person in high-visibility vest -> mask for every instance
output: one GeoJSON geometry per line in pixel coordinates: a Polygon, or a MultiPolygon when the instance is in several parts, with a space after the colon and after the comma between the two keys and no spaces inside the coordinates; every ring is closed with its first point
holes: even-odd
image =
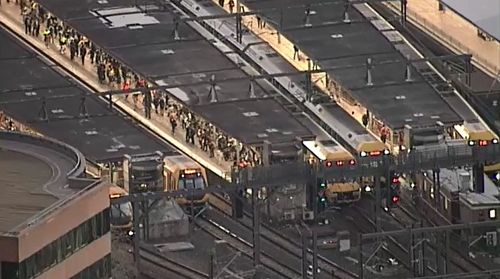
{"type": "Polygon", "coordinates": [[[60,50],[60,51],[63,55],[64,53],[66,48],[67,38],[64,34],[62,35],[61,36],[59,40],[60,50]]]}
{"type": "Polygon", "coordinates": [[[42,32],[44,42],[46,47],[48,48],[49,47],[49,43],[51,34],[51,30],[48,28],[46,28],[43,32],[43,34],[42,32]]]}

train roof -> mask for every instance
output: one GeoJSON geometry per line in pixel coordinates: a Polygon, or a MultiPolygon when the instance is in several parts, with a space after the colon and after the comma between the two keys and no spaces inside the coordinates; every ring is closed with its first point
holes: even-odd
{"type": "MultiPolygon", "coordinates": [[[[438,120],[447,125],[464,122],[463,120],[425,79],[416,68],[412,66],[413,82],[404,82],[406,65],[405,58],[396,48],[405,43],[400,41],[393,43],[387,38],[369,21],[364,17],[360,11],[366,12],[368,6],[361,4],[355,4],[349,10],[351,24],[338,24],[332,23],[343,19],[344,5],[343,1],[329,0],[296,0],[289,5],[296,5],[292,8],[283,9],[283,34],[295,44],[309,57],[323,68],[349,66],[347,69],[330,70],[331,76],[346,88],[353,97],[390,127],[394,129],[402,129],[406,123],[415,127],[434,126],[438,120]],[[366,86],[366,65],[367,58],[372,58],[373,63],[386,63],[382,65],[376,65],[372,72],[374,86],[366,86]],[[311,5],[310,27],[305,28],[303,23],[306,3],[311,5]],[[401,61],[396,63],[387,63],[394,60],[401,61]]],[[[279,7],[283,3],[278,1],[243,1],[250,9],[255,10],[279,7]]],[[[280,22],[280,13],[278,9],[263,13],[271,23],[280,22]]]]}
{"type": "MultiPolygon", "coordinates": [[[[235,63],[214,46],[214,41],[207,40],[186,23],[180,23],[179,33],[183,40],[176,41],[171,38],[174,16],[178,14],[168,3],[161,6],[152,5],[133,7],[130,1],[120,0],[98,1],[89,1],[67,0],[63,5],[61,0],[41,0],[41,4],[54,14],[62,19],[128,67],[160,85],[170,85],[201,82],[208,79],[214,74],[216,80],[239,78],[246,78],[247,74],[235,63]],[[129,15],[111,16],[120,13],[130,13],[129,15]]],[[[277,93],[269,91],[263,84],[263,80],[255,81],[254,91],[256,99],[251,99],[249,89],[250,81],[245,79],[216,83],[217,102],[211,102],[209,84],[195,85],[175,88],[168,91],[179,100],[186,104],[192,111],[245,144],[252,144],[266,140],[270,141],[271,146],[276,143],[291,142],[303,136],[313,136],[308,129],[295,120],[278,101],[267,97],[277,93]]]]}
{"type": "Polygon", "coordinates": [[[183,169],[201,168],[201,167],[197,162],[190,158],[186,156],[182,155],[175,155],[171,156],[167,156],[163,159],[167,167],[173,167],[181,169],[183,169]]]}
{"type": "Polygon", "coordinates": [[[334,127],[338,135],[358,153],[360,152],[383,151],[387,147],[378,138],[366,131],[366,129],[343,109],[334,103],[325,103],[316,105],[320,114],[325,122],[334,127]]]}
{"type": "Polygon", "coordinates": [[[157,151],[173,152],[174,148],[166,144],[155,137],[147,134],[142,127],[123,117],[115,110],[109,111],[105,102],[94,96],[90,96],[91,92],[74,83],[61,73],[57,71],[57,67],[49,62],[43,60],[25,47],[3,29],[0,28],[0,75],[2,79],[0,86],[0,109],[6,112],[10,116],[43,134],[57,139],[73,146],[86,155],[87,159],[96,162],[115,160],[122,160],[123,154],[130,154],[147,153],[157,151]],[[94,117],[78,117],[81,98],[74,97],[75,94],[88,94],[85,101],[87,112],[91,115],[101,115],[94,117]],[[40,115],[42,104],[41,97],[50,98],[56,96],[64,96],[47,100],[47,109],[49,121],[40,121],[40,115]],[[66,95],[73,97],[64,97],[66,95]]]}

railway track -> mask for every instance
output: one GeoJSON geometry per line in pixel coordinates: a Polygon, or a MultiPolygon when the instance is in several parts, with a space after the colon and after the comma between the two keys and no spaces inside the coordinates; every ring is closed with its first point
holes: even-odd
{"type": "MultiPolygon", "coordinates": [[[[231,231],[210,218],[202,217],[195,221],[198,227],[213,237],[224,241],[232,248],[249,258],[253,258],[253,245],[245,240],[241,238],[231,231]]],[[[293,279],[302,277],[301,276],[300,270],[285,265],[279,262],[275,258],[265,253],[261,253],[261,264],[265,267],[274,272],[282,278],[288,278],[293,279]]]]}
{"type": "MultiPolygon", "coordinates": [[[[450,263],[456,267],[459,271],[467,273],[472,272],[484,271],[485,269],[480,265],[476,262],[470,259],[463,256],[463,255],[453,242],[459,242],[451,233],[450,238],[450,248],[448,252],[450,257],[450,263]]],[[[399,218],[398,216],[403,215],[407,217],[404,219],[410,219],[413,223],[420,222],[420,220],[424,219],[425,222],[431,226],[436,226],[436,224],[427,218],[422,218],[415,216],[408,207],[408,205],[403,201],[398,208],[399,210],[394,211],[395,214],[394,219],[400,224],[404,227],[411,225],[403,222],[403,218],[399,218]]],[[[436,251],[435,245],[429,244],[429,248],[436,251]]]]}
{"type": "MultiPolygon", "coordinates": [[[[164,269],[175,275],[179,278],[194,279],[204,279],[209,278],[209,275],[196,269],[186,265],[180,263],[156,252],[141,246],[140,253],[141,260],[153,265],[159,268],[164,269]]],[[[146,276],[151,277],[151,274],[146,276]]]]}
{"type": "MultiPolygon", "coordinates": [[[[288,253],[290,256],[302,261],[302,246],[284,237],[282,233],[279,232],[262,222],[261,225],[260,235],[262,239],[278,248],[282,251],[288,253]]],[[[327,274],[332,274],[332,270],[336,276],[332,278],[357,278],[358,275],[350,271],[343,268],[335,263],[320,255],[318,255],[318,266],[321,272],[327,274]]],[[[229,201],[217,194],[212,194],[210,198],[210,203],[214,209],[228,218],[231,218],[231,205],[229,201]]],[[[252,222],[252,215],[246,211],[244,214],[244,218],[236,220],[240,225],[250,231],[253,231],[252,222]]],[[[310,249],[308,252],[310,258],[312,259],[312,252],[310,249]]]]}
{"type": "MultiPolygon", "coordinates": [[[[398,207],[393,209],[390,214],[395,222],[403,228],[407,228],[416,223],[420,223],[421,220],[425,220],[430,226],[437,226],[425,218],[418,217],[413,214],[404,201],[412,198],[408,197],[405,197],[398,207]]],[[[456,272],[454,273],[461,273],[480,272],[485,270],[476,262],[464,257],[457,248],[450,244],[449,259],[450,263],[454,268],[456,272]]],[[[395,238],[391,238],[393,243],[398,243],[397,246],[408,255],[410,254],[407,248],[410,243],[404,244],[400,243],[395,238]]],[[[427,242],[426,248],[435,255],[437,248],[434,244],[427,242]]],[[[375,222],[372,220],[358,208],[357,210],[360,211],[360,215],[372,224],[373,228],[375,228],[375,222]]],[[[427,265],[427,270],[437,275],[437,270],[433,267],[427,265]]],[[[405,262],[409,262],[407,259],[405,262]]]]}
{"type": "MultiPolygon", "coordinates": [[[[407,270],[410,271],[407,258],[406,258],[409,253],[407,248],[399,242],[393,237],[389,236],[387,240],[381,249],[394,258],[407,270]]],[[[355,213],[355,217],[349,220],[358,228],[360,233],[370,233],[375,231],[376,227],[375,222],[368,217],[369,214],[357,206],[352,206],[351,208],[355,213]]]]}

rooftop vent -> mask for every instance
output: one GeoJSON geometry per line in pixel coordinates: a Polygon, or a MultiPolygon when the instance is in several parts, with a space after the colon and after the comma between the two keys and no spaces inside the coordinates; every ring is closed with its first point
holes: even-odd
{"type": "Polygon", "coordinates": [[[175,51],[171,49],[165,49],[161,50],[161,53],[165,55],[170,55],[175,53],[175,51]]]}
{"type": "Polygon", "coordinates": [[[243,112],[245,113],[241,113],[246,117],[256,117],[260,115],[256,112],[243,112]]]}
{"type": "Polygon", "coordinates": [[[332,38],[335,39],[343,38],[343,35],[341,34],[333,34],[329,36],[332,38]]]}
{"type": "Polygon", "coordinates": [[[50,111],[54,114],[60,114],[64,113],[64,110],[60,108],[56,108],[58,109],[53,109],[50,111]]]}

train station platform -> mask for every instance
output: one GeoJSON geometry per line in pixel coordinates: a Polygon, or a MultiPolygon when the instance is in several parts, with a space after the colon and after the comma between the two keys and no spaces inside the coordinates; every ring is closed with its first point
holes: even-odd
{"type": "MultiPolygon", "coordinates": [[[[436,40],[450,48],[457,53],[468,53],[473,55],[473,59],[477,66],[491,75],[498,78],[500,71],[500,43],[497,39],[487,40],[479,36],[478,27],[463,15],[451,9],[445,7],[443,10],[439,10],[439,0],[408,0],[407,13],[410,21],[429,34],[436,40]]],[[[399,10],[399,4],[390,2],[386,4],[399,10]]],[[[488,5],[488,2],[481,1],[473,5],[488,5]]],[[[492,0],[492,5],[491,9],[495,9],[495,4],[492,0]]],[[[497,18],[497,24],[500,24],[500,18],[497,18]]],[[[447,2],[453,3],[451,0],[447,2]]]]}
{"type": "MultiPolygon", "coordinates": [[[[143,113],[144,109],[141,104],[134,104],[131,98],[126,99],[122,96],[113,98],[114,105],[124,112],[126,117],[130,117],[148,129],[161,136],[162,139],[170,143],[186,154],[192,157],[218,175],[222,177],[229,178],[232,164],[224,161],[221,157],[211,158],[197,146],[194,148],[184,143],[185,131],[179,131],[174,135],[170,134],[171,128],[167,119],[157,115],[152,115],[151,119],[146,119],[143,113]]],[[[90,86],[93,92],[105,92],[116,88],[103,84],[98,82],[94,65],[87,61],[83,67],[78,60],[72,62],[68,54],[62,56],[56,45],[51,45],[47,48],[40,38],[35,38],[24,33],[19,7],[13,2],[0,5],[0,22],[19,35],[40,50],[77,76],[90,86]]],[[[143,142],[137,137],[146,136],[141,132],[137,130],[131,134],[135,137],[136,144],[143,142]]],[[[119,130],[116,126],[104,127],[108,132],[119,130]]],[[[99,142],[94,142],[95,146],[99,146],[99,142]]],[[[158,151],[159,146],[153,148],[158,151]]],[[[148,153],[148,149],[142,153],[148,153]]],[[[117,115],[120,118],[124,116],[117,115]]],[[[72,139],[65,139],[70,141],[72,139]]]]}

